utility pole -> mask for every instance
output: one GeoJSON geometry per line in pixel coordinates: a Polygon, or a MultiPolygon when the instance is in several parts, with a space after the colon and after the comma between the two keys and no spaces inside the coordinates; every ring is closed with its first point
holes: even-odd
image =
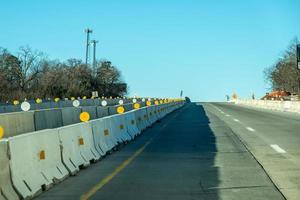
{"type": "Polygon", "coordinates": [[[91,40],[91,42],[93,45],[93,74],[96,75],[96,66],[97,68],[96,64],[97,66],[96,59],[96,44],[99,42],[95,40],[91,40]]]}
{"type": "Polygon", "coordinates": [[[89,50],[89,46],[90,42],[89,39],[90,41],[90,35],[93,31],[94,30],[88,28],[86,29],[85,30],[86,34],[87,32],[86,48],[86,59],[85,64],[88,65],[89,50]]]}
{"type": "Polygon", "coordinates": [[[300,45],[299,43],[296,47],[296,58],[297,60],[296,63],[299,74],[298,72],[298,85],[299,83],[298,88],[298,100],[300,100],[300,45]]]}
{"type": "Polygon", "coordinates": [[[297,62],[297,67],[299,71],[300,69],[300,44],[298,44],[296,48],[296,52],[297,62]]]}

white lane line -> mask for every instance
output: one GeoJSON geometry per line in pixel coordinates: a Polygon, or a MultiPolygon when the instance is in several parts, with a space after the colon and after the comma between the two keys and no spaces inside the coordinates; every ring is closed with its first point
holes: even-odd
{"type": "Polygon", "coordinates": [[[239,122],[239,120],[237,119],[232,119],[236,122],[239,122]]]}
{"type": "Polygon", "coordinates": [[[278,146],[277,144],[274,144],[270,145],[273,149],[279,153],[286,153],[286,151],[278,146]]]}
{"type": "Polygon", "coordinates": [[[256,131],[254,129],[250,127],[246,127],[247,130],[252,132],[256,131]]]}

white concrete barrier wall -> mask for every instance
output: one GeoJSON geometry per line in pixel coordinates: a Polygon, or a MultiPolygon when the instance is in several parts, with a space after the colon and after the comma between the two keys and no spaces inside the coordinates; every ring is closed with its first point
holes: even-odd
{"type": "MultiPolygon", "coordinates": [[[[62,180],[70,174],[74,174],[80,170],[80,167],[84,167],[89,166],[90,162],[95,161],[109,152],[120,143],[131,140],[143,130],[161,117],[182,106],[184,104],[176,103],[170,103],[162,105],[156,106],[151,106],[127,112],[123,114],[119,114],[93,120],[86,123],[79,123],[55,129],[48,129],[21,135],[0,141],[0,165],[1,169],[0,178],[5,177],[0,180],[0,186],[3,194],[8,193],[16,198],[16,194],[9,184],[9,171],[7,159],[7,142],[9,146],[10,163],[12,182],[18,193],[23,198],[30,198],[47,189],[54,184],[62,180]]],[[[0,195],[0,199],[5,197],[0,195]]]]}
{"type": "Polygon", "coordinates": [[[117,107],[119,106],[109,106],[108,109],[109,115],[113,115],[118,114],[117,111],[117,107]]]}
{"type": "Polygon", "coordinates": [[[155,123],[157,119],[155,113],[154,115],[155,106],[150,106],[147,108],[147,112],[149,119],[149,120],[151,123],[151,124],[155,123]]]}
{"type": "Polygon", "coordinates": [[[5,199],[14,200],[18,200],[19,198],[12,185],[11,179],[11,175],[10,171],[8,153],[8,141],[6,140],[0,140],[0,192],[0,199],[7,200],[5,199]]]}
{"type": "Polygon", "coordinates": [[[300,113],[300,102],[292,101],[280,101],[262,100],[237,100],[235,103],[235,104],[244,105],[252,107],[256,107],[265,109],[281,111],[289,112],[293,112],[300,113]]]}
{"type": "Polygon", "coordinates": [[[125,121],[124,114],[118,114],[110,116],[111,124],[111,128],[112,132],[118,140],[119,144],[120,143],[132,140],[131,139],[131,137],[127,131],[126,123],[125,121]]]}
{"type": "Polygon", "coordinates": [[[81,112],[81,108],[71,107],[67,107],[69,108],[62,108],[61,113],[62,111],[62,115],[63,125],[66,126],[72,124],[78,123],[80,122],[80,118],[79,117],[81,112]]]}
{"type": "Polygon", "coordinates": [[[34,111],[34,119],[35,129],[36,131],[45,129],[49,129],[61,127],[63,125],[62,120],[62,116],[61,109],[50,109],[46,110],[34,111]]]}
{"type": "Polygon", "coordinates": [[[117,142],[115,138],[113,137],[110,125],[110,119],[106,117],[107,118],[96,119],[98,120],[93,120],[89,122],[91,124],[92,128],[93,135],[95,147],[98,151],[99,152],[103,152],[104,155],[111,151],[117,144],[117,142]]]}
{"type": "Polygon", "coordinates": [[[76,174],[79,170],[80,167],[86,167],[90,165],[90,162],[98,160],[100,157],[100,152],[97,151],[94,144],[93,137],[92,129],[90,123],[78,123],[80,124],[71,125],[63,127],[58,129],[59,137],[61,142],[62,148],[62,158],[63,162],[71,174],[76,174]]]}
{"type": "Polygon", "coordinates": [[[83,109],[80,111],[84,112],[88,112],[90,116],[90,120],[95,119],[96,119],[98,118],[97,113],[97,107],[95,106],[85,106],[80,108],[83,109]]]}
{"type": "Polygon", "coordinates": [[[10,137],[18,135],[24,133],[35,131],[34,122],[34,112],[16,112],[14,113],[8,113],[0,114],[0,127],[1,125],[4,130],[4,134],[5,133],[4,137],[10,137]]]}
{"type": "Polygon", "coordinates": [[[9,145],[10,159],[11,175],[13,184],[22,198],[30,198],[41,192],[41,191],[49,188],[53,184],[62,180],[68,176],[68,172],[61,161],[61,157],[60,144],[57,129],[48,129],[44,130],[9,138],[9,145]]]}
{"type": "Polygon", "coordinates": [[[142,113],[141,109],[137,109],[139,110],[136,110],[135,115],[135,117],[138,129],[141,131],[142,131],[146,128],[145,124],[143,120],[143,111],[142,113]]]}
{"type": "Polygon", "coordinates": [[[141,108],[142,113],[142,117],[143,121],[145,124],[146,128],[152,125],[152,123],[150,122],[147,110],[148,107],[144,107],[146,108],[141,108]]]}
{"type": "Polygon", "coordinates": [[[98,118],[105,117],[109,115],[108,108],[109,107],[105,107],[99,106],[97,108],[97,116],[98,118]]]}
{"type": "Polygon", "coordinates": [[[137,124],[135,117],[135,113],[136,111],[134,110],[132,111],[130,111],[125,114],[125,122],[127,126],[127,130],[128,132],[131,136],[133,138],[141,133],[142,132],[138,129],[137,124]]]}

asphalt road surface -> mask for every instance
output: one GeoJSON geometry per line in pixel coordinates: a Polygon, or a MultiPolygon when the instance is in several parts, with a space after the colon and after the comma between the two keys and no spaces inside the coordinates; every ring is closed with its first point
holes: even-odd
{"type": "Polygon", "coordinates": [[[252,109],[228,104],[210,103],[192,103],[164,118],[161,122],[154,125],[135,140],[100,161],[81,171],[78,175],[67,179],[41,195],[36,199],[76,199],[131,200],[135,199],[142,200],[200,200],[213,200],[217,199],[236,200],[276,200],[285,199],[284,195],[290,199],[299,199],[300,171],[299,165],[300,149],[300,118],[296,115],[252,109]]]}

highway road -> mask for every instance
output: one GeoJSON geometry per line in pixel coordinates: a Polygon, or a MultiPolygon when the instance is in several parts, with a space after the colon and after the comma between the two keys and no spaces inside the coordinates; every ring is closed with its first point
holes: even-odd
{"type": "Polygon", "coordinates": [[[300,115],[295,113],[290,113],[278,111],[272,111],[263,109],[251,108],[229,104],[210,104],[211,110],[215,109],[217,110],[216,115],[228,125],[234,131],[247,147],[249,151],[253,154],[258,161],[263,167],[279,190],[282,192],[287,199],[300,199],[300,115]]]}
{"type": "Polygon", "coordinates": [[[300,171],[299,165],[300,161],[300,119],[299,115],[254,109],[250,109],[240,106],[222,103],[192,103],[171,114],[151,127],[133,141],[84,170],[77,175],[68,179],[41,195],[37,199],[113,199],[178,200],[200,199],[209,200],[221,199],[230,200],[262,200],[299,199],[300,171]]]}

